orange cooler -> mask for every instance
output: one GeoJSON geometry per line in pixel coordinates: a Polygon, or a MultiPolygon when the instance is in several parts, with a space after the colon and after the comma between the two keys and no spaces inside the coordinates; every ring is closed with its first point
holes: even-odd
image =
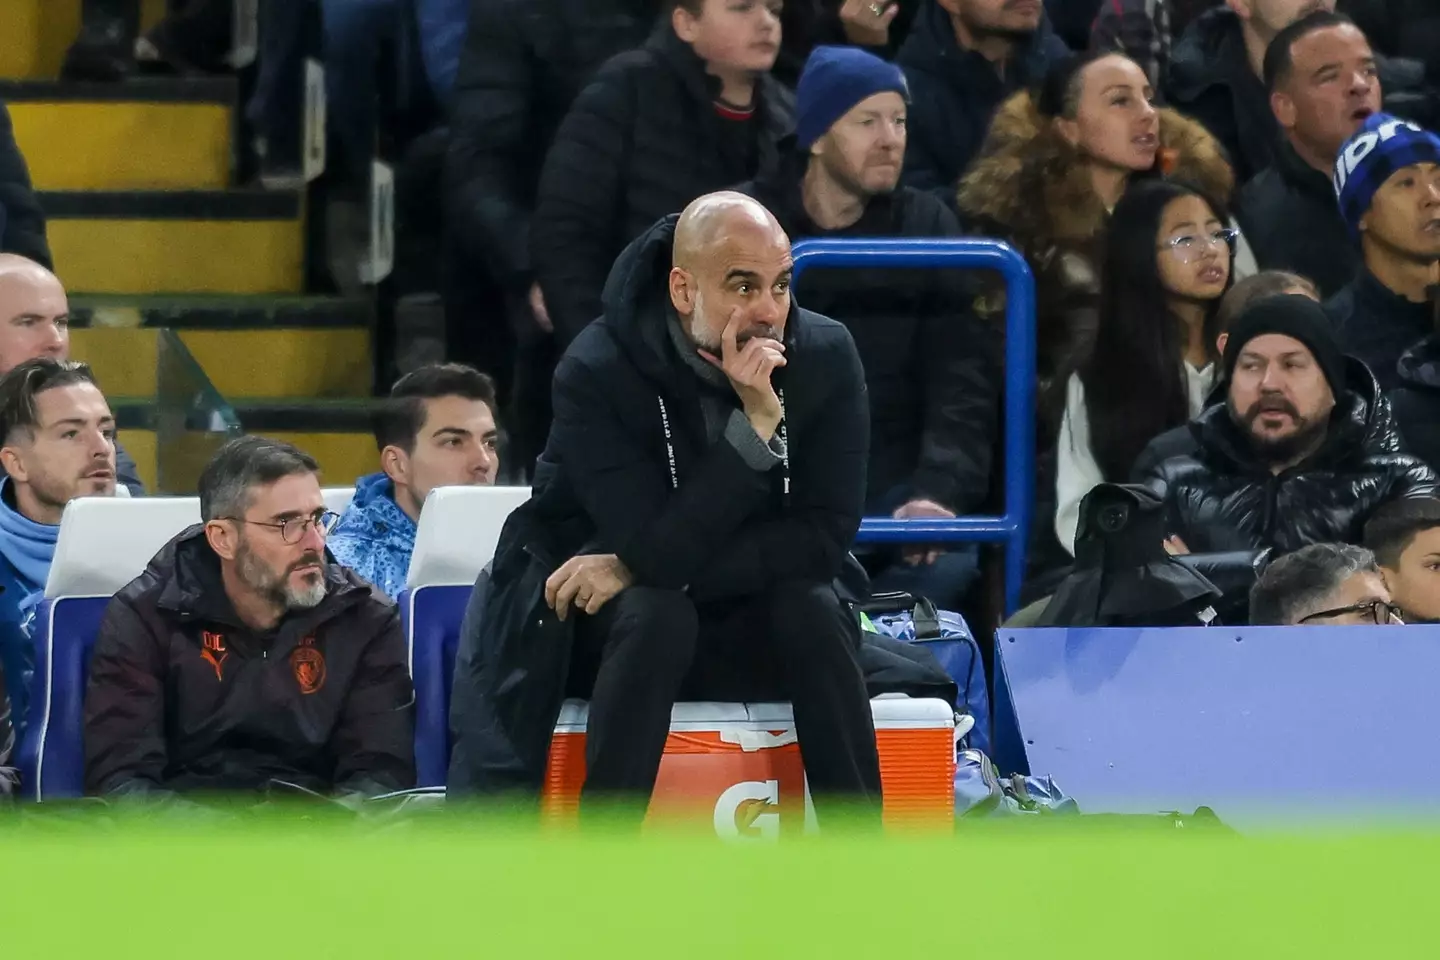
{"type": "MultiPolygon", "coordinates": [[[[816,825],[789,704],[694,702],[674,706],[670,731],[646,822],[712,823],[721,837],[755,838],[802,833],[816,825]]],[[[937,699],[884,698],[871,701],[881,768],[886,827],[951,828],[954,814],[955,718],[951,705],[937,699]]],[[[551,747],[542,798],[542,819],[550,825],[574,820],[585,775],[585,732],[589,707],[582,701],[570,700],[562,708],[551,747]]]]}

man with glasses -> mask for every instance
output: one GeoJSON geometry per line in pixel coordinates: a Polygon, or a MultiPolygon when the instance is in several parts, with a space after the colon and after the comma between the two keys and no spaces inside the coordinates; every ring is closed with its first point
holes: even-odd
{"type": "Polygon", "coordinates": [[[92,795],[158,797],[299,789],[353,800],[414,786],[413,697],[406,648],[395,606],[356,575],[328,559],[324,543],[335,517],[324,506],[314,458],[287,444],[252,436],[231,441],[219,450],[199,478],[202,523],[181,533],[157,554],[145,573],[116,595],[105,613],[92,657],[85,708],[86,789],[92,795]]]}
{"type": "Polygon", "coordinates": [[[1269,566],[1252,589],[1250,596],[1250,620],[1252,625],[1299,625],[1322,626],[1397,625],[1403,622],[1373,553],[1359,546],[1325,543],[1311,545],[1280,558],[1269,566]]]}

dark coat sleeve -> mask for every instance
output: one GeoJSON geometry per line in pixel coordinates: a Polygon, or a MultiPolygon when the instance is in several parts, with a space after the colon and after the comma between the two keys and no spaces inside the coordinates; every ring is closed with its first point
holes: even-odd
{"type": "MultiPolygon", "coordinates": [[[[678,490],[672,491],[663,463],[657,463],[653,449],[638,438],[633,424],[625,422],[610,385],[572,354],[562,361],[554,379],[554,414],[549,447],[562,457],[584,510],[598,530],[597,542],[604,550],[618,554],[639,584],[678,590],[696,582],[701,571],[769,492],[769,475],[752,470],[730,443],[713,443],[699,463],[689,470],[678,490]]],[[[656,405],[653,422],[642,427],[659,433],[661,413],[656,405]]]]}
{"type": "Polygon", "coordinates": [[[543,146],[532,142],[535,79],[512,6],[503,0],[473,0],[469,33],[455,84],[450,141],[445,165],[450,228],[469,257],[486,263],[507,289],[527,288],[531,278],[529,246],[530,202],[525,193],[528,169],[541,162],[543,146]]]}
{"type": "Polygon", "coordinates": [[[1397,474],[1392,493],[1392,499],[1433,499],[1440,495],[1440,483],[1434,470],[1418,458],[1409,454],[1393,454],[1397,474]]]}
{"type": "Polygon", "coordinates": [[[7,107],[0,103],[0,207],[3,211],[3,234],[0,238],[0,251],[24,256],[49,268],[54,268],[47,239],[45,217],[33,189],[27,165],[14,136],[12,121],[7,107]]]}
{"type": "Polygon", "coordinates": [[[138,475],[138,468],[134,460],[120,444],[116,443],[115,447],[116,459],[116,476],[119,483],[126,487],[133,496],[144,496],[146,492],[143,483],[138,475]]]}
{"type": "Polygon", "coordinates": [[[615,247],[625,163],[635,118],[636,97],[628,89],[633,81],[623,69],[605,68],[579,96],[557,132],[542,173],[531,241],[533,263],[557,337],[566,345],[600,314],[603,289],[618,251],[615,247]]]}
{"type": "Polygon", "coordinates": [[[745,524],[692,582],[692,595],[701,600],[756,594],[785,578],[827,582],[837,577],[857,532],[863,511],[870,426],[868,400],[861,360],[848,331],[838,328],[836,342],[827,357],[832,392],[821,405],[814,422],[792,437],[790,504],[784,518],[745,524]]]}
{"type": "MultiPolygon", "coordinates": [[[[1000,343],[994,327],[981,321],[969,308],[975,297],[958,271],[937,271],[927,312],[922,322],[920,344],[925,403],[920,459],[912,484],[915,496],[931,499],[962,515],[977,508],[987,497],[997,439],[1001,368],[1000,343]]],[[[952,212],[936,204],[934,225],[924,233],[934,236],[960,236],[961,228],[952,212]]]]}
{"type": "Polygon", "coordinates": [[[408,668],[407,650],[397,608],[391,608],[383,624],[367,645],[329,745],[335,764],[334,780],[336,792],[372,796],[391,791],[414,788],[416,777],[414,746],[414,692],[408,668]]]}
{"type": "Polygon", "coordinates": [[[167,760],[167,747],[164,734],[166,659],[163,646],[127,600],[116,598],[106,608],[91,657],[84,709],[85,782],[87,795],[119,795],[168,796],[171,792],[161,789],[167,760]]]}

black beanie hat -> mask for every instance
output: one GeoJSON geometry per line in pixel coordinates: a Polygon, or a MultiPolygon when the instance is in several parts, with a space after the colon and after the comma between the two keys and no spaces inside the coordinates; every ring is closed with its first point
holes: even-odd
{"type": "Polygon", "coordinates": [[[1257,337],[1268,334],[1278,334],[1291,337],[1307,347],[1326,378],[1332,391],[1337,397],[1345,389],[1344,356],[1335,334],[1331,320],[1319,303],[1306,296],[1288,294],[1262,298],[1247,306],[1231,324],[1223,359],[1225,380],[1231,379],[1240,352],[1246,344],[1257,337]]]}

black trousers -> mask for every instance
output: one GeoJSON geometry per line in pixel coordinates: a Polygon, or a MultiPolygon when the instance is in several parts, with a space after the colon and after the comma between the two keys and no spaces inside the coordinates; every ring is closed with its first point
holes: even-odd
{"type": "Polygon", "coordinates": [[[857,657],[860,629],[828,583],[784,580],[763,595],[717,604],[697,605],[679,591],[633,586],[615,597],[596,616],[579,615],[570,693],[583,696],[592,676],[586,753],[587,777],[582,796],[582,814],[602,809],[613,818],[618,801],[629,801],[629,810],[638,819],[654,787],[668,732],[672,705],[678,700],[789,700],[792,704],[801,754],[819,819],[839,809],[877,823],[881,797],[879,765],[872,715],[857,657]]]}

